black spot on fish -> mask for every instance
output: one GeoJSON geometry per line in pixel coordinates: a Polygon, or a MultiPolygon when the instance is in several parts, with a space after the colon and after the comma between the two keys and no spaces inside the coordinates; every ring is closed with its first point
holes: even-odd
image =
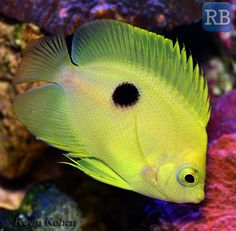
{"type": "Polygon", "coordinates": [[[185,178],[184,178],[187,183],[194,183],[194,176],[190,174],[185,175],[185,178]]]}
{"type": "Polygon", "coordinates": [[[123,83],[117,86],[112,95],[112,97],[113,101],[116,106],[125,107],[131,106],[135,104],[138,100],[140,96],[140,94],[137,88],[134,84],[126,82],[123,82],[123,83]]]}

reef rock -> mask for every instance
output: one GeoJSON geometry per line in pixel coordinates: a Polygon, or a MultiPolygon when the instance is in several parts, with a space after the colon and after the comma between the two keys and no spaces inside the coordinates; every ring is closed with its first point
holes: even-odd
{"type": "Polygon", "coordinates": [[[9,179],[20,177],[29,171],[29,167],[33,161],[37,159],[39,155],[44,149],[46,145],[37,141],[20,122],[15,115],[12,106],[13,101],[17,93],[19,93],[31,86],[31,84],[15,87],[12,83],[17,70],[17,67],[21,58],[20,50],[25,47],[27,42],[42,35],[37,27],[29,24],[11,24],[0,18],[0,92],[0,164],[0,176],[9,179]]]}
{"type": "Polygon", "coordinates": [[[207,128],[209,142],[210,142],[220,137],[221,135],[226,134],[235,133],[236,131],[236,90],[234,90],[222,96],[212,105],[211,112],[211,118],[207,128]]]}
{"type": "Polygon", "coordinates": [[[0,0],[0,13],[24,22],[32,22],[50,33],[54,33],[58,31],[63,31],[66,35],[73,33],[76,28],[81,24],[86,21],[99,18],[109,18],[123,21],[145,28],[152,26],[152,28],[171,28],[177,25],[191,23],[201,18],[201,6],[204,1],[188,0],[181,0],[177,1],[171,0],[140,0],[136,1],[132,0],[120,0],[122,1],[106,0],[102,1],[98,0],[87,0],[83,1],[73,0],[56,0],[50,1],[40,0],[36,1],[24,0],[0,0]]]}
{"type": "Polygon", "coordinates": [[[230,0],[229,2],[233,5],[232,12],[233,27],[231,31],[225,32],[219,32],[218,34],[219,38],[222,43],[225,50],[224,49],[224,53],[226,50],[228,54],[234,58],[235,61],[236,59],[236,6],[236,0],[230,0]]]}
{"type": "Polygon", "coordinates": [[[218,231],[227,230],[231,231],[236,230],[236,188],[234,187],[236,183],[236,134],[231,134],[229,135],[224,135],[210,145],[208,152],[206,187],[205,189],[206,193],[206,199],[199,204],[177,204],[159,201],[154,201],[154,203],[147,206],[146,209],[147,213],[151,219],[151,225],[149,227],[151,231],[162,230],[174,230],[187,231],[191,230],[198,231],[206,231],[211,230],[218,231]]]}
{"type": "Polygon", "coordinates": [[[209,90],[210,100],[212,104],[217,100],[219,96],[221,96],[230,91],[234,88],[236,82],[235,78],[236,72],[236,67],[234,71],[234,69],[230,68],[230,65],[236,65],[236,62],[232,60],[231,59],[231,63],[229,63],[230,61],[227,59],[220,57],[212,57],[203,63],[202,66],[204,73],[205,76],[207,77],[209,90]]]}
{"type": "Polygon", "coordinates": [[[17,210],[8,210],[0,209],[0,228],[3,228],[3,230],[9,230],[13,231],[22,230],[51,230],[66,231],[64,230],[72,231],[76,230],[77,231],[81,231],[81,220],[82,222],[81,214],[75,201],[65,194],[58,189],[53,183],[48,182],[44,182],[33,185],[27,192],[20,206],[17,210]]]}

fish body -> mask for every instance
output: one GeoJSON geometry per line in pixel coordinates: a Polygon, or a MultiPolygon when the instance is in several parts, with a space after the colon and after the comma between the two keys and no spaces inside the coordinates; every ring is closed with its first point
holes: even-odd
{"type": "Polygon", "coordinates": [[[185,48],[181,51],[177,41],[174,46],[172,41],[161,36],[132,26],[124,23],[111,20],[96,20],[83,25],[73,35],[71,55],[68,51],[64,36],[60,34],[35,41],[26,49],[19,71],[16,83],[21,83],[37,81],[45,81],[49,83],[31,89],[17,97],[14,106],[17,115],[33,134],[52,145],[68,152],[67,157],[71,160],[70,165],[78,168],[97,180],[122,188],[134,191],[153,198],[175,202],[200,202],[204,197],[204,191],[206,152],[207,141],[206,126],[209,119],[209,102],[208,91],[205,80],[199,71],[199,66],[193,67],[192,57],[187,58],[185,48]]]}

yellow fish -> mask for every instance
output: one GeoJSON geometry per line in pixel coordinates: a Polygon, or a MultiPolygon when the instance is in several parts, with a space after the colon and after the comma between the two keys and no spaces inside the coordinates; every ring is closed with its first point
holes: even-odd
{"type": "Polygon", "coordinates": [[[40,81],[49,82],[41,86],[33,88],[18,96],[14,105],[15,111],[20,120],[27,126],[29,130],[39,138],[56,147],[68,152],[67,156],[72,161],[69,163],[92,177],[102,182],[125,189],[134,191],[153,198],[180,203],[185,202],[199,203],[204,197],[204,189],[207,139],[206,126],[209,119],[209,99],[206,81],[200,72],[197,64],[194,68],[192,57],[187,58],[185,49],[180,50],[178,42],[173,45],[172,41],[159,35],[132,26],[121,22],[110,20],[95,20],[83,25],[74,33],[72,43],[71,56],[68,51],[64,36],[60,34],[34,41],[25,51],[16,82],[21,83],[40,81]]]}

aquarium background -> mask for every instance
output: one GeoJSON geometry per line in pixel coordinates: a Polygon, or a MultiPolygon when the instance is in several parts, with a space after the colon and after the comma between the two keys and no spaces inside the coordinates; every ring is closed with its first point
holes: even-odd
{"type": "Polygon", "coordinates": [[[194,230],[198,231],[211,230],[236,230],[236,89],[236,19],[236,0],[229,1],[233,7],[233,30],[229,32],[207,32],[202,29],[201,13],[203,1],[191,0],[125,0],[121,1],[107,0],[66,0],[35,1],[25,0],[0,0],[0,208],[0,230],[73,230],[98,231],[145,230],[149,231],[170,230],[194,230]],[[192,54],[194,61],[199,63],[208,81],[211,103],[211,119],[207,128],[209,139],[207,162],[206,199],[199,204],[175,204],[152,199],[98,182],[72,167],[58,163],[65,160],[61,151],[47,145],[33,136],[19,121],[13,112],[12,105],[15,96],[36,84],[24,84],[18,87],[13,84],[22,55],[23,50],[29,42],[42,36],[62,31],[66,35],[71,35],[81,23],[99,18],[107,18],[119,20],[163,35],[185,45],[187,51],[192,54]]]}

